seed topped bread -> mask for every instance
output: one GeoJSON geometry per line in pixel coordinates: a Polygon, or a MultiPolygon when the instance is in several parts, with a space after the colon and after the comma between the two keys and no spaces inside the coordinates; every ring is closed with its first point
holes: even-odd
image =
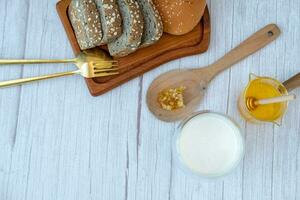
{"type": "Polygon", "coordinates": [[[164,32],[175,35],[182,35],[187,33],[191,31],[196,27],[204,13],[206,5],[206,0],[153,0],[156,7],[161,15],[164,27],[164,32]]]}
{"type": "Polygon", "coordinates": [[[144,22],[142,13],[141,13],[139,5],[137,1],[133,0],[117,0],[123,21],[122,26],[123,24],[123,32],[121,36],[119,37],[114,41],[110,43],[108,43],[108,48],[111,56],[118,57],[126,56],[127,55],[133,52],[138,48],[141,43],[142,36],[143,32],[144,22]]]}
{"type": "Polygon", "coordinates": [[[144,18],[144,31],[143,33],[141,47],[145,47],[150,45],[154,43],[159,40],[163,33],[163,24],[159,13],[152,1],[153,0],[137,0],[139,4],[143,14],[144,18]]]}
{"type": "Polygon", "coordinates": [[[95,0],[72,0],[69,7],[68,11],[70,19],[79,45],[82,50],[88,49],[91,48],[98,46],[102,44],[102,31],[99,12],[98,13],[97,7],[94,1],[95,0]]]}
{"type": "Polygon", "coordinates": [[[120,13],[119,8],[116,2],[116,0],[95,0],[97,6],[100,13],[102,25],[103,37],[102,42],[106,44],[110,42],[111,42],[122,34],[122,19],[120,13]]]}

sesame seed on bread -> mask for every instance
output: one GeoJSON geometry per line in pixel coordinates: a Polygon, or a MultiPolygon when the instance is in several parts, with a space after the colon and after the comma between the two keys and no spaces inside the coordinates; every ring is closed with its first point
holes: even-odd
{"type": "Polygon", "coordinates": [[[155,43],[156,42],[160,39],[163,33],[163,26],[161,18],[159,13],[152,1],[153,0],[137,0],[139,4],[144,17],[144,29],[142,39],[141,47],[145,47],[155,43]]]}
{"type": "Polygon", "coordinates": [[[82,50],[88,49],[91,48],[98,46],[102,44],[102,30],[101,25],[100,16],[95,3],[93,0],[72,0],[69,7],[68,11],[70,19],[72,25],[79,45],[82,50]]]}
{"type": "Polygon", "coordinates": [[[111,55],[115,57],[120,57],[125,56],[137,50],[141,42],[143,32],[144,22],[143,16],[140,10],[139,4],[134,0],[117,0],[117,1],[123,21],[122,23],[123,27],[123,32],[121,36],[119,37],[114,41],[110,43],[108,43],[108,48],[111,55]]]}
{"type": "Polygon", "coordinates": [[[103,37],[102,41],[106,44],[110,42],[111,42],[122,34],[122,19],[120,13],[119,8],[116,2],[116,0],[95,0],[97,6],[100,13],[102,23],[103,37]]]}
{"type": "Polygon", "coordinates": [[[154,3],[160,14],[161,15],[164,27],[164,32],[175,35],[182,35],[192,31],[199,22],[204,13],[206,5],[206,0],[154,0],[154,3]]]}

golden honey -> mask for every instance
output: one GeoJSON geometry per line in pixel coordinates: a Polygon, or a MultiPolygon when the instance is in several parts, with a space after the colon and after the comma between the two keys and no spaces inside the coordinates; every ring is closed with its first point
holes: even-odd
{"type": "Polygon", "coordinates": [[[160,92],[158,96],[158,102],[164,110],[172,111],[177,109],[182,108],[186,105],[184,105],[183,97],[183,93],[185,89],[186,88],[182,86],[178,88],[171,88],[160,92]]]}
{"type": "Polygon", "coordinates": [[[287,106],[286,102],[268,104],[266,105],[257,105],[255,108],[251,109],[247,106],[247,99],[249,98],[258,99],[262,99],[282,96],[288,93],[284,86],[278,81],[274,79],[267,77],[259,77],[252,75],[255,78],[252,77],[248,85],[242,94],[239,100],[239,109],[242,115],[248,120],[253,122],[262,121],[272,122],[280,124],[282,116],[283,116],[286,110],[287,106]]]}

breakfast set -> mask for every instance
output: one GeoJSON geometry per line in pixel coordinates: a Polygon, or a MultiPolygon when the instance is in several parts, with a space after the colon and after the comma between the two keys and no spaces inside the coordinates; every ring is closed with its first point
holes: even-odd
{"type": "MultiPolygon", "coordinates": [[[[71,63],[75,65],[78,69],[73,71],[35,77],[0,82],[0,87],[13,86],[31,82],[78,74],[84,77],[90,92],[94,96],[98,96],[169,61],[183,57],[203,53],[208,49],[210,38],[210,21],[209,12],[205,0],[139,0],[62,0],[57,3],[57,10],[74,52],[75,58],[59,60],[9,60],[1,59],[0,64],[71,63]]],[[[148,89],[146,99],[149,110],[154,116],[163,121],[170,122],[183,120],[173,138],[173,155],[178,166],[193,176],[204,178],[214,178],[223,176],[233,170],[243,158],[245,147],[241,128],[228,115],[206,111],[195,113],[201,101],[210,82],[220,73],[274,41],[282,33],[276,24],[269,24],[255,33],[214,63],[198,68],[171,71],[161,75],[154,80],[148,89]]],[[[263,77],[250,74],[248,84],[240,95],[237,106],[241,114],[247,121],[256,123],[271,122],[280,125],[288,106],[289,101],[296,99],[295,95],[290,92],[300,86],[300,73],[282,83],[272,77],[263,77]]]]}

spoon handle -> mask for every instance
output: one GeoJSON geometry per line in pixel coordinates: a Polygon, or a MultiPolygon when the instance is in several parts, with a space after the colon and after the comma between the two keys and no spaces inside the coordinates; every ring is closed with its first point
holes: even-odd
{"type": "Polygon", "coordinates": [[[232,66],[234,64],[242,60],[252,54],[256,52],[264,47],[268,44],[275,40],[280,34],[280,30],[277,25],[273,24],[269,24],[257,32],[255,33],[243,42],[238,46],[232,50],[223,57],[210,66],[209,70],[211,70],[211,74],[212,78],[221,72],[232,66]]]}
{"type": "Polygon", "coordinates": [[[286,88],[289,92],[290,91],[299,87],[300,87],[300,73],[297,74],[283,83],[283,84],[286,88]]]}
{"type": "Polygon", "coordinates": [[[18,64],[39,64],[44,63],[42,64],[49,63],[72,63],[76,60],[72,59],[59,59],[53,60],[31,59],[0,59],[0,65],[18,64]]]}

